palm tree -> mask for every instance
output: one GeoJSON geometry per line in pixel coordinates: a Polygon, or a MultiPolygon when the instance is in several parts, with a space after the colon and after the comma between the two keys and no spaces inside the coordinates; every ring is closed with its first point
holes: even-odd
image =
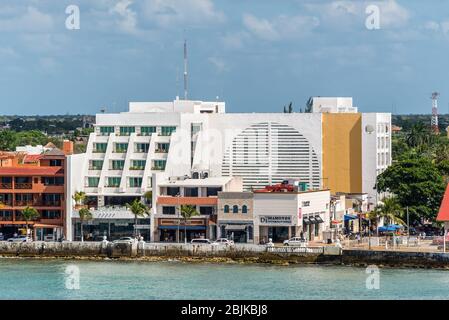
{"type": "Polygon", "coordinates": [[[149,215],[151,213],[150,212],[149,208],[138,199],[134,199],[131,204],[127,203],[126,204],[126,205],[130,210],[133,214],[135,218],[135,222],[134,227],[135,225],[135,231],[134,231],[136,238],[137,236],[137,221],[139,217],[142,218],[149,215]]]}
{"type": "Polygon", "coordinates": [[[413,125],[410,130],[407,134],[405,140],[408,146],[414,148],[420,148],[425,145],[431,142],[432,138],[432,136],[429,130],[423,123],[420,122],[413,125]]]}
{"type": "Polygon", "coordinates": [[[81,191],[76,191],[72,197],[75,202],[77,206],[79,206],[83,205],[86,198],[86,196],[85,192],[81,191]]]}
{"type": "Polygon", "coordinates": [[[378,231],[378,226],[380,219],[383,219],[385,224],[387,225],[393,222],[397,224],[404,225],[405,223],[400,217],[403,211],[399,203],[395,197],[388,198],[384,198],[382,201],[383,203],[377,206],[373,211],[368,214],[369,219],[376,221],[376,227],[378,231]]]}
{"type": "Polygon", "coordinates": [[[81,242],[83,242],[84,241],[83,226],[84,221],[91,220],[93,219],[93,216],[91,212],[86,208],[82,208],[79,210],[80,224],[81,238],[81,242]]]}
{"type": "Polygon", "coordinates": [[[22,216],[26,223],[26,236],[28,236],[29,232],[28,222],[37,218],[41,215],[39,213],[35,208],[27,206],[22,212],[22,216]]]}
{"type": "Polygon", "coordinates": [[[181,205],[181,216],[183,217],[184,221],[184,227],[185,231],[184,235],[185,239],[185,243],[187,243],[187,238],[186,229],[187,221],[191,219],[192,217],[200,215],[198,211],[196,210],[195,206],[189,205],[181,205]]]}

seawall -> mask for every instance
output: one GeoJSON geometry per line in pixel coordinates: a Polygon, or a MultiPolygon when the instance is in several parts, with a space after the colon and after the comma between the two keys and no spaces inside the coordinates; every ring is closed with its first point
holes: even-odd
{"type": "Polygon", "coordinates": [[[449,268],[449,253],[433,252],[372,251],[364,250],[344,250],[334,247],[294,248],[268,248],[264,246],[254,245],[216,246],[203,245],[150,243],[118,244],[103,242],[66,242],[62,243],[48,242],[16,243],[0,242],[0,256],[7,257],[56,258],[81,259],[135,259],[151,261],[174,259],[185,261],[236,262],[253,263],[267,263],[287,265],[292,264],[327,264],[364,266],[371,265],[395,267],[434,268],[449,268]]]}

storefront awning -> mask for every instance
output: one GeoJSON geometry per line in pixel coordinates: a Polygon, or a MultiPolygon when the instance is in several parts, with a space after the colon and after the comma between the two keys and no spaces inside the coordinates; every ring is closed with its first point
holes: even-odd
{"type": "Polygon", "coordinates": [[[309,217],[309,218],[311,224],[316,224],[317,222],[315,218],[313,217],[309,217]]]}
{"type": "MultiPolygon", "coordinates": [[[[179,226],[179,230],[206,230],[206,226],[179,226]]],[[[178,230],[178,226],[159,226],[158,228],[162,230],[178,230]]]]}
{"type": "Polygon", "coordinates": [[[243,231],[245,230],[247,226],[245,225],[229,225],[229,224],[225,226],[225,230],[228,231],[243,231]]]}
{"type": "Polygon", "coordinates": [[[311,223],[312,222],[308,219],[310,218],[303,218],[303,225],[310,225],[311,223]]]}
{"type": "Polygon", "coordinates": [[[315,218],[316,223],[319,224],[324,222],[322,218],[318,215],[316,215],[315,218]]]}
{"type": "Polygon", "coordinates": [[[34,223],[34,227],[37,228],[64,228],[61,226],[57,225],[41,224],[36,223],[35,225],[34,223]]]}
{"type": "Polygon", "coordinates": [[[346,214],[345,216],[344,214],[344,219],[345,221],[357,219],[357,216],[355,215],[346,214]]]}

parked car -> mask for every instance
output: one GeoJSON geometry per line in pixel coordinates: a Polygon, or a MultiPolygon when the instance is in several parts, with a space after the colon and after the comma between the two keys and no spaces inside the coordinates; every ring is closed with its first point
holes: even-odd
{"type": "Polygon", "coordinates": [[[122,237],[117,240],[114,240],[113,243],[118,243],[131,244],[137,241],[134,238],[130,237],[122,237]]]}
{"type": "Polygon", "coordinates": [[[27,236],[17,236],[19,237],[15,237],[7,239],[8,242],[30,242],[31,240],[31,238],[27,236]]]}
{"type": "Polygon", "coordinates": [[[210,240],[209,239],[205,239],[200,238],[196,239],[192,239],[191,241],[191,244],[212,244],[210,240]]]}
{"type": "Polygon", "coordinates": [[[217,239],[214,243],[216,243],[218,245],[223,245],[230,246],[234,245],[234,241],[232,240],[230,240],[226,238],[221,238],[217,239]]]}
{"type": "Polygon", "coordinates": [[[4,241],[4,236],[1,232],[0,235],[0,241],[4,241]]]}
{"type": "Polygon", "coordinates": [[[285,240],[283,243],[284,246],[294,246],[307,247],[307,242],[305,239],[298,237],[294,237],[288,240],[285,240]]]}

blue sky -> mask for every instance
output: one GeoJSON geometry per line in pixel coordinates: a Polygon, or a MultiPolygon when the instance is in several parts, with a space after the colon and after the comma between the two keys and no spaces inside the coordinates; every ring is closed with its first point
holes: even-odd
{"type": "Polygon", "coordinates": [[[108,112],[125,111],[128,101],[169,101],[182,92],[182,50],[184,35],[189,42],[189,98],[201,100],[226,100],[228,112],[278,112],[292,100],[296,112],[312,96],[352,96],[361,111],[380,111],[400,113],[431,113],[430,93],[440,91],[440,113],[449,113],[449,7],[445,0],[326,1],[316,0],[108,0],[1,0],[0,8],[0,114],[59,114],[96,113],[104,106],[108,112]],[[380,9],[380,30],[369,30],[365,27],[366,7],[375,3],[380,9]],[[65,26],[67,5],[77,5],[80,9],[80,30],[67,30],[65,26]]]}

